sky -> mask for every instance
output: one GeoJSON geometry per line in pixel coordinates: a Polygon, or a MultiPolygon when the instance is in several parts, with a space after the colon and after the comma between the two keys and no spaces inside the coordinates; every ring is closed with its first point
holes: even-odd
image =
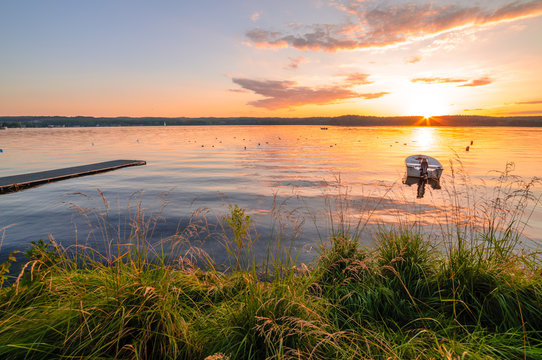
{"type": "Polygon", "coordinates": [[[75,0],[0,0],[0,115],[129,116],[204,117],[297,117],[355,115],[393,116],[408,115],[434,116],[450,114],[503,116],[542,115],[542,0],[441,1],[419,0],[180,0],[176,1],[108,0],[79,1],[75,0]]]}

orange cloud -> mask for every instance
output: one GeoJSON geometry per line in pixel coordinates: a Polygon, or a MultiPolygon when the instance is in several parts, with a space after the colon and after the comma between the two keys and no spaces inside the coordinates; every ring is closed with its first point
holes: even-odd
{"type": "Polygon", "coordinates": [[[361,98],[368,99],[375,99],[380,98],[384,96],[389,94],[389,92],[379,92],[375,93],[369,93],[359,94],[361,98]]]}
{"type": "Polygon", "coordinates": [[[532,101],[517,102],[514,104],[521,105],[527,105],[542,104],[542,100],[534,100],[532,101]]]}
{"type": "Polygon", "coordinates": [[[410,64],[412,64],[420,62],[422,59],[422,57],[420,56],[412,56],[406,59],[405,58],[405,63],[410,64]]]}
{"type": "Polygon", "coordinates": [[[233,82],[245,89],[266,97],[265,99],[258,100],[249,102],[249,105],[266,108],[270,110],[311,104],[318,105],[329,104],[343,100],[355,98],[374,99],[379,98],[388,94],[387,92],[369,93],[359,93],[347,88],[349,86],[329,86],[313,88],[302,86],[298,86],[296,82],[288,81],[255,80],[243,78],[232,78],[233,82]]]}
{"type": "Polygon", "coordinates": [[[438,77],[423,77],[421,78],[415,78],[410,81],[413,82],[419,82],[428,84],[443,83],[455,83],[466,82],[469,80],[461,79],[446,78],[438,77]]]}
{"type": "Polygon", "coordinates": [[[425,77],[415,78],[410,81],[412,82],[416,82],[428,84],[456,83],[465,83],[457,86],[462,87],[471,87],[487,85],[492,83],[493,81],[492,79],[486,76],[481,78],[472,80],[462,79],[449,78],[445,77],[425,77]]]}
{"type": "Polygon", "coordinates": [[[531,111],[520,111],[510,112],[502,113],[505,115],[516,115],[520,116],[537,115],[542,115],[542,110],[535,110],[531,111]]]}
{"type": "Polygon", "coordinates": [[[483,77],[479,79],[472,80],[468,83],[461,85],[458,86],[462,87],[473,87],[487,85],[492,83],[494,81],[488,77],[483,77]]]}
{"type": "Polygon", "coordinates": [[[415,39],[431,37],[446,32],[467,27],[478,27],[503,21],[510,21],[521,18],[542,15],[542,0],[522,1],[511,1],[507,4],[496,9],[484,8],[477,6],[464,6],[456,4],[440,5],[432,3],[424,4],[383,5],[382,1],[367,1],[351,0],[348,4],[337,6],[352,18],[346,24],[320,24],[304,27],[294,24],[291,32],[272,32],[258,28],[251,30],[246,33],[247,38],[258,47],[283,47],[287,46],[303,50],[318,50],[331,52],[339,50],[379,47],[407,42],[415,39]]]}
{"type": "Polygon", "coordinates": [[[352,73],[347,75],[343,75],[345,78],[345,85],[351,87],[351,86],[362,85],[372,84],[374,82],[370,80],[368,80],[369,74],[361,73],[352,73]]]}

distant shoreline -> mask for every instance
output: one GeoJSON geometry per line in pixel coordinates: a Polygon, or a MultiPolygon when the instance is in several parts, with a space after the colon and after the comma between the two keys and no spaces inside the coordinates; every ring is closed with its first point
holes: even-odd
{"type": "Polygon", "coordinates": [[[408,116],[386,117],[345,115],[336,117],[316,117],[294,118],[266,117],[201,117],[197,118],[181,117],[123,117],[59,116],[0,116],[0,126],[9,128],[75,127],[118,126],[184,126],[229,125],[309,125],[332,126],[451,126],[468,127],[491,126],[522,127],[542,127],[542,116],[523,116],[505,117],[446,115],[448,116],[437,116],[426,119],[420,116],[408,116]]]}

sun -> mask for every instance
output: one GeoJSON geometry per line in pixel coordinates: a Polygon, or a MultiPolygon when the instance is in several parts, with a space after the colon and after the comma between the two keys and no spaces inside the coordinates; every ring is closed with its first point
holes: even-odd
{"type": "Polygon", "coordinates": [[[448,115],[451,110],[446,97],[438,91],[433,91],[425,89],[418,89],[414,92],[406,99],[406,111],[408,115],[417,116],[422,116],[427,119],[435,116],[444,115],[448,115]]]}

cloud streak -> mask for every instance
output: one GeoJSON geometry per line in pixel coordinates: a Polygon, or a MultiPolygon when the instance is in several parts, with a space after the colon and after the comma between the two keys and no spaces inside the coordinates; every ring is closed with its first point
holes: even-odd
{"type": "Polygon", "coordinates": [[[470,80],[464,79],[460,79],[444,77],[423,77],[411,79],[411,82],[419,83],[432,84],[457,83],[464,83],[456,86],[461,87],[471,87],[482,86],[487,85],[492,83],[493,81],[492,79],[486,76],[481,78],[470,80]]]}
{"type": "Polygon", "coordinates": [[[520,116],[535,115],[542,115],[542,110],[535,110],[531,111],[519,111],[503,113],[506,115],[516,115],[520,116]]]}
{"type": "Polygon", "coordinates": [[[405,63],[410,64],[412,64],[420,62],[422,59],[422,57],[420,56],[412,56],[406,59],[405,58],[405,63]]]}
{"type": "Polygon", "coordinates": [[[369,74],[361,73],[352,73],[347,75],[342,75],[345,77],[345,81],[348,86],[352,86],[363,85],[371,84],[374,82],[368,79],[370,75],[369,74]]]}
{"type": "Polygon", "coordinates": [[[542,104],[542,100],[535,100],[531,101],[526,101],[520,102],[516,102],[517,105],[529,105],[542,104]]]}
{"type": "Polygon", "coordinates": [[[462,87],[474,87],[487,85],[492,83],[493,81],[491,78],[487,77],[483,77],[481,78],[472,80],[469,82],[465,84],[461,85],[458,86],[462,87]]]}
{"type": "Polygon", "coordinates": [[[422,77],[420,78],[415,78],[410,81],[413,82],[431,84],[452,83],[461,83],[466,82],[469,80],[461,79],[448,78],[436,77],[422,77]]]}
{"type": "Polygon", "coordinates": [[[247,31],[246,36],[256,47],[268,48],[289,47],[304,50],[324,51],[331,52],[342,50],[381,47],[409,42],[413,40],[430,37],[459,29],[479,27],[504,21],[510,21],[522,18],[542,15],[542,0],[521,1],[512,1],[496,9],[484,8],[477,6],[464,6],[457,4],[438,5],[434,3],[390,5],[377,0],[369,1],[352,0],[338,7],[349,14],[349,22],[342,24],[319,24],[304,26],[296,24],[292,25],[288,31],[280,32],[275,32],[258,28],[247,31]]]}
{"type": "Polygon", "coordinates": [[[363,93],[357,92],[349,88],[352,84],[327,86],[314,88],[299,85],[293,81],[256,80],[244,78],[233,78],[232,81],[243,88],[266,98],[249,102],[248,104],[256,107],[260,107],[272,110],[304,105],[322,105],[334,103],[345,100],[357,98],[370,99],[376,99],[385,96],[389,92],[363,93]]]}
{"type": "Polygon", "coordinates": [[[309,59],[300,56],[296,58],[292,58],[290,57],[288,58],[290,62],[287,66],[287,67],[285,68],[294,70],[298,68],[300,64],[307,63],[309,62],[309,59]]]}

